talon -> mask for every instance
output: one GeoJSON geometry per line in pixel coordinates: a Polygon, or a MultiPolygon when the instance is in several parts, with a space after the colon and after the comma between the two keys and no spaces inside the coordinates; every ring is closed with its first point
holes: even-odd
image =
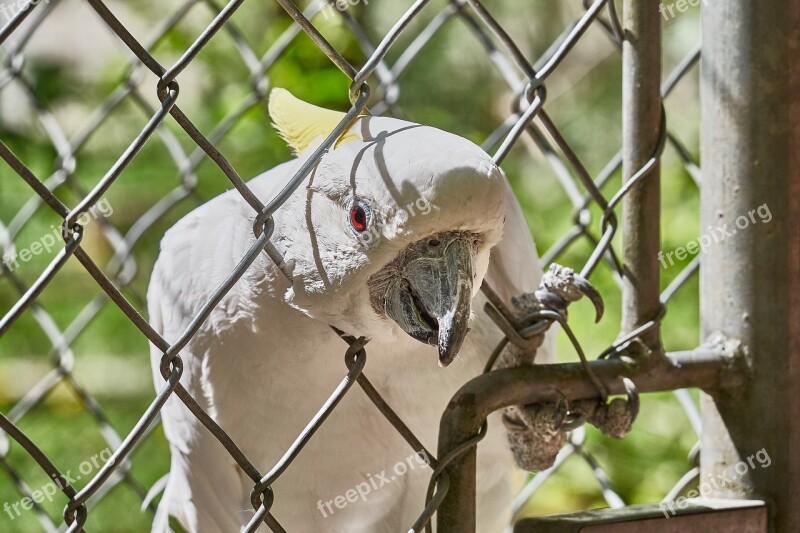
{"type": "Polygon", "coordinates": [[[586,297],[591,301],[595,309],[596,315],[595,321],[596,323],[600,321],[604,313],[604,303],[601,295],[588,280],[576,273],[575,273],[573,277],[575,287],[586,297]]]}
{"type": "Polygon", "coordinates": [[[524,422],[520,419],[512,416],[508,413],[503,413],[502,417],[502,421],[508,430],[517,431],[524,431],[528,429],[524,422]]]}
{"type": "Polygon", "coordinates": [[[567,416],[569,415],[569,407],[567,399],[562,392],[557,390],[556,392],[559,398],[555,405],[552,423],[553,429],[561,430],[567,420],[567,416]]]}
{"type": "Polygon", "coordinates": [[[640,405],[639,395],[633,382],[628,378],[624,376],[623,381],[626,390],[628,401],[626,406],[631,418],[631,424],[633,424],[638,416],[640,405]]]}

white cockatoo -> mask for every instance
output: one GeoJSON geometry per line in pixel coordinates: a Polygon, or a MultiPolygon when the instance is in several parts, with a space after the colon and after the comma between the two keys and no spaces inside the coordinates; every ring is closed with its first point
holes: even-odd
{"type": "MultiPolygon", "coordinates": [[[[347,373],[343,358],[347,347],[328,325],[354,336],[368,338],[366,376],[429,450],[435,451],[440,417],[452,395],[466,382],[479,375],[502,333],[483,311],[485,298],[479,290],[485,279],[503,300],[536,289],[542,274],[534,244],[520,208],[502,172],[485,152],[468,140],[434,128],[391,118],[363,116],[324,155],[300,187],[275,214],[274,246],[283,254],[291,281],[262,253],[180,354],[184,362],[182,383],[263,473],[272,468],[347,373]]],[[[314,437],[274,485],[273,515],[290,532],[395,532],[407,530],[422,511],[431,471],[357,386],[351,389],[314,437]]],[[[229,191],[191,212],[166,233],[147,293],[151,325],[170,342],[176,341],[203,304],[252,246],[254,212],[236,191],[229,191]]],[[[153,530],[162,532],[172,516],[189,532],[237,532],[254,515],[249,496],[253,484],[227,452],[177,398],[170,398],[161,414],[171,453],[171,468],[153,530]]],[[[274,126],[298,155],[247,183],[263,203],[273,199],[344,115],[302,102],[283,89],[273,90],[269,107],[274,126]]],[[[494,423],[478,450],[477,531],[500,532],[510,523],[512,502],[522,476],[515,466],[502,425],[494,423]]],[[[159,368],[162,352],[152,347],[152,365],[157,388],[164,384],[159,368]]],[[[548,362],[547,344],[540,351],[536,362],[548,362]]]]}

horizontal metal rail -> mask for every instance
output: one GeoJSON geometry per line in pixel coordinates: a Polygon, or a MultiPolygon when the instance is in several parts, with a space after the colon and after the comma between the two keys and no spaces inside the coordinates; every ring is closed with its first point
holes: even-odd
{"type": "MultiPolygon", "coordinates": [[[[441,418],[437,457],[443,457],[479,433],[488,416],[495,411],[513,405],[557,402],[562,395],[568,402],[599,399],[597,389],[580,363],[566,363],[503,369],[479,376],[463,386],[452,399],[441,418]]],[[[722,343],[709,347],[701,347],[694,351],[678,352],[663,356],[654,355],[638,364],[622,358],[592,361],[589,366],[611,394],[625,394],[626,390],[622,378],[626,377],[635,383],[637,392],[656,392],[687,388],[700,388],[707,391],[732,387],[743,382],[742,370],[737,367],[739,359],[735,347],[732,343],[722,343]]],[[[470,447],[444,469],[449,479],[449,486],[438,512],[438,528],[441,533],[470,533],[475,531],[476,447],[470,447]]]]}

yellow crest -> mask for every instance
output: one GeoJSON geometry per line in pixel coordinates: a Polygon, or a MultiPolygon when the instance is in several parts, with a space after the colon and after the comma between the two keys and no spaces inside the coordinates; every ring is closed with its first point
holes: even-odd
{"type": "MultiPolygon", "coordinates": [[[[279,134],[294,151],[298,155],[311,145],[314,139],[327,137],[341,121],[345,117],[345,113],[335,111],[319,107],[300,100],[285,89],[275,87],[270,94],[268,108],[271,119],[279,134]]],[[[361,140],[358,134],[348,130],[335,143],[334,148],[344,143],[361,140]]]]}

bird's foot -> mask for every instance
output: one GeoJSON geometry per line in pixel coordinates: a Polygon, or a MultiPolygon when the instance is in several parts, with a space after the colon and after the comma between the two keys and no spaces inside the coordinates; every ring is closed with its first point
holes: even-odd
{"type": "Polygon", "coordinates": [[[509,407],[504,410],[502,419],[505,426],[509,445],[518,467],[528,471],[538,471],[546,469],[553,465],[556,456],[567,440],[567,432],[560,428],[569,415],[565,401],[554,404],[535,404],[509,407]]]}

